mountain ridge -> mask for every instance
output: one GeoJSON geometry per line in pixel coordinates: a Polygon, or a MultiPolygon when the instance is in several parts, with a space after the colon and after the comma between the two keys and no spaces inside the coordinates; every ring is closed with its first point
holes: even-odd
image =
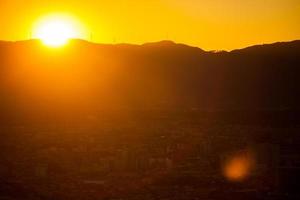
{"type": "MultiPolygon", "coordinates": [[[[216,53],[223,52],[232,52],[249,49],[264,47],[276,46],[280,46],[288,44],[300,44],[300,40],[282,41],[270,43],[255,44],[241,48],[234,49],[227,51],[229,50],[222,50],[224,49],[216,50],[204,50],[199,46],[194,46],[182,43],[178,43],[171,40],[164,40],[153,42],[148,42],[141,44],[121,43],[114,43],[116,44],[110,43],[100,43],[92,42],[87,40],[79,39],[72,39],[68,42],[72,43],[77,42],[77,43],[93,45],[98,46],[116,46],[114,47],[123,46],[139,47],[152,46],[175,46],[177,45],[182,47],[186,47],[198,49],[207,52],[218,52],[216,53]]],[[[38,39],[28,39],[30,40],[9,41],[4,40],[0,40],[0,45],[7,44],[5,45],[12,44],[22,44],[35,43],[40,44],[43,42],[38,39]]]]}
{"type": "Polygon", "coordinates": [[[135,110],[144,109],[151,110],[156,109],[183,110],[230,111],[242,110],[247,113],[258,110],[289,110],[295,112],[300,112],[300,94],[298,73],[300,75],[300,41],[287,42],[264,45],[258,45],[239,50],[228,52],[209,52],[198,48],[166,41],[141,45],[128,45],[124,44],[110,45],[95,44],[80,40],[73,40],[67,46],[60,48],[46,48],[37,40],[12,43],[0,43],[0,107],[4,116],[8,113],[15,114],[30,115],[34,112],[43,115],[50,112],[54,115],[87,115],[81,113],[99,114],[100,110],[135,110]]]}

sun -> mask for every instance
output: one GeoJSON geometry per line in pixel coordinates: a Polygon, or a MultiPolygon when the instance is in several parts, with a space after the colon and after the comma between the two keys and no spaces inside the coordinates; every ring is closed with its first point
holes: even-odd
{"type": "Polygon", "coordinates": [[[38,38],[42,40],[44,44],[55,47],[65,45],[68,41],[70,39],[76,36],[76,32],[67,22],[61,21],[49,21],[38,28],[37,34],[37,38],[38,38]]]}
{"type": "Polygon", "coordinates": [[[41,20],[35,25],[33,37],[39,39],[46,45],[52,47],[59,47],[64,45],[68,43],[69,40],[75,38],[79,38],[84,39],[82,28],[78,25],[77,21],[69,17],[63,16],[54,15],[56,16],[50,16],[46,17],[41,20]]]}

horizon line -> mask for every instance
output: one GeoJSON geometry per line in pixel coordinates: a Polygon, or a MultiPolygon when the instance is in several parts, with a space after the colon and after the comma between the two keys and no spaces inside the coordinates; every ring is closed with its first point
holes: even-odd
{"type": "MultiPolygon", "coordinates": [[[[111,45],[115,46],[120,45],[141,46],[143,46],[149,44],[156,44],[166,42],[172,43],[176,45],[184,45],[188,47],[195,48],[208,52],[216,52],[214,53],[223,52],[231,52],[233,51],[245,49],[258,46],[271,45],[282,43],[287,43],[296,42],[300,41],[300,39],[290,40],[282,41],[278,41],[274,42],[266,43],[255,44],[243,47],[230,50],[219,49],[205,50],[199,46],[196,46],[178,42],[176,42],[172,40],[165,39],[156,41],[151,41],[143,43],[138,44],[136,43],[129,43],[124,42],[118,43],[106,43],[94,42],[86,39],[78,38],[70,38],[69,41],[80,41],[85,42],[90,44],[99,45],[111,45]]],[[[41,41],[41,39],[37,38],[31,38],[33,39],[15,40],[1,40],[0,38],[0,42],[14,43],[23,42],[37,41],[41,41]]]]}

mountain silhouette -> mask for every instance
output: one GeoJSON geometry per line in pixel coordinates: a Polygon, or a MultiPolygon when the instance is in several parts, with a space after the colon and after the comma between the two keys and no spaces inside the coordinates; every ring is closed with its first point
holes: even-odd
{"type": "Polygon", "coordinates": [[[74,115],[79,113],[92,114],[100,113],[104,110],[186,110],[215,111],[241,111],[245,112],[265,110],[286,110],[298,112],[300,105],[300,81],[298,77],[300,73],[300,41],[285,42],[255,46],[233,51],[208,52],[196,47],[189,46],[168,41],[140,45],[118,44],[114,45],[89,43],[81,40],[73,40],[65,47],[54,49],[45,47],[37,40],[9,42],[0,41],[0,93],[2,118],[18,115],[33,115],[33,113],[55,113],[55,115],[66,114],[74,115]]]}

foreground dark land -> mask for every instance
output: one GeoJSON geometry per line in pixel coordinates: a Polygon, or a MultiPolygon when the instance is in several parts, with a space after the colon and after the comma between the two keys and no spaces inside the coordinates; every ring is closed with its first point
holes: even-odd
{"type": "Polygon", "coordinates": [[[64,49],[47,49],[36,41],[15,42],[0,42],[0,135],[0,199],[53,199],[57,200],[74,199],[90,200],[99,199],[248,199],[299,199],[300,156],[300,94],[299,87],[300,45],[299,41],[251,47],[230,52],[206,52],[200,49],[166,41],[138,46],[132,45],[100,45],[79,41],[73,41],[64,49]]]}
{"type": "MultiPolygon", "coordinates": [[[[227,113],[201,113],[197,111],[145,111],[136,113],[129,118],[124,119],[112,116],[101,119],[95,118],[85,123],[71,122],[65,124],[13,126],[1,126],[1,137],[0,198],[5,199],[148,199],[294,199],[299,199],[298,183],[300,176],[300,163],[299,155],[300,139],[299,134],[300,124],[284,122],[288,117],[286,113],[267,113],[272,116],[278,115],[277,120],[245,120],[238,116],[234,118],[224,117],[227,113]],[[251,150],[254,154],[255,166],[244,179],[237,181],[230,180],[224,173],[224,160],[231,156],[242,154],[251,150]]],[[[261,116],[266,113],[255,113],[261,116]]]]}

